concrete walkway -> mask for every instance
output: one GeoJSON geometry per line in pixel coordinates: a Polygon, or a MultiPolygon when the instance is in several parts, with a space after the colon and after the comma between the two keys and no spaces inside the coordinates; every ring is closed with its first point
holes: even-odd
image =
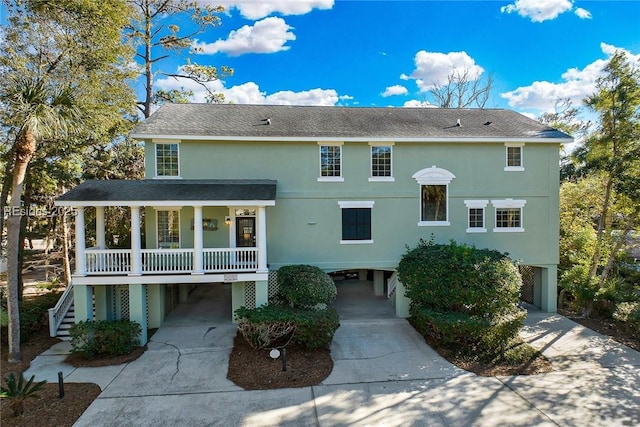
{"type": "Polygon", "coordinates": [[[55,347],[34,360],[26,375],[57,382],[57,370],[63,370],[66,382],[96,382],[104,390],[77,422],[77,426],[150,426],[167,425],[190,426],[480,426],[628,426],[640,424],[640,353],[612,341],[561,316],[531,310],[521,335],[551,359],[556,371],[536,376],[479,377],[455,367],[436,354],[404,319],[342,320],[331,349],[335,368],[321,386],[263,391],[245,391],[226,379],[228,356],[236,330],[232,324],[163,326],[151,339],[147,351],[137,360],[125,365],[102,368],[65,368],[55,347]]]}

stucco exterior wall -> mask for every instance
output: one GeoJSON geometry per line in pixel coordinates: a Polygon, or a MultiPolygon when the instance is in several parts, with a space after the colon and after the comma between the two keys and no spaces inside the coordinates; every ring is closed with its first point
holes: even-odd
{"type": "MultiPolygon", "coordinates": [[[[267,209],[268,262],[271,269],[287,264],[302,263],[314,264],[328,271],[361,268],[394,270],[407,246],[414,246],[420,238],[429,239],[432,235],[437,242],[459,241],[500,250],[528,265],[553,265],[558,263],[559,184],[558,173],[559,145],[547,143],[528,143],[523,147],[524,171],[505,171],[505,141],[496,143],[478,142],[415,143],[399,142],[393,144],[393,182],[370,182],[370,145],[366,142],[344,142],[342,149],[342,175],[345,182],[319,182],[319,147],[317,142],[226,142],[182,141],[179,148],[181,178],[188,179],[277,179],[276,205],[267,209]],[[420,211],[420,186],[411,175],[430,166],[446,169],[456,176],[449,185],[449,226],[418,226],[420,211]],[[341,244],[341,211],[338,201],[372,201],[372,244],[341,244]],[[523,211],[524,232],[494,232],[495,210],[490,201],[508,198],[527,201],[523,211]],[[468,212],[464,200],[489,200],[485,209],[486,233],[466,233],[468,212]]],[[[229,214],[227,208],[205,208],[203,218],[218,218],[219,231],[205,233],[205,247],[227,246],[230,239],[224,224],[224,216],[229,214]]],[[[194,239],[189,223],[193,218],[193,207],[184,207],[181,212],[181,247],[191,247],[194,239]]],[[[147,179],[155,176],[155,151],[153,142],[146,142],[147,179]]],[[[147,248],[155,245],[155,213],[147,208],[147,248]]]]}

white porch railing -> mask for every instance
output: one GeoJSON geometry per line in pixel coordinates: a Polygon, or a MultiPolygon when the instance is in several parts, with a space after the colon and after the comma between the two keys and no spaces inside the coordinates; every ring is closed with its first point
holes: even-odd
{"type": "Polygon", "coordinates": [[[387,285],[387,298],[390,298],[393,293],[394,293],[397,286],[397,274],[395,271],[389,279],[387,285]]]}
{"type": "Polygon", "coordinates": [[[130,272],[131,258],[131,250],[127,249],[102,249],[88,248],[85,253],[86,267],[87,274],[126,274],[130,272]]]}
{"type": "Polygon", "coordinates": [[[187,273],[193,271],[193,249],[145,249],[141,250],[142,256],[142,273],[187,273]]]}
{"type": "MultiPolygon", "coordinates": [[[[258,270],[258,248],[248,247],[250,248],[203,248],[203,269],[205,273],[228,272],[249,272],[258,270]]],[[[142,249],[142,274],[191,273],[194,269],[194,249],[142,249]]],[[[90,248],[85,251],[86,275],[125,275],[131,273],[131,249],[98,249],[90,248]]]]}
{"type": "Polygon", "coordinates": [[[204,268],[205,272],[220,272],[243,271],[256,271],[258,268],[258,252],[257,248],[229,248],[217,249],[204,249],[203,253],[204,261],[204,268]]]}
{"type": "Polygon", "coordinates": [[[50,336],[55,338],[58,329],[74,300],[73,295],[73,287],[72,283],[69,283],[54,308],[50,308],[48,311],[49,319],[50,336]]]}

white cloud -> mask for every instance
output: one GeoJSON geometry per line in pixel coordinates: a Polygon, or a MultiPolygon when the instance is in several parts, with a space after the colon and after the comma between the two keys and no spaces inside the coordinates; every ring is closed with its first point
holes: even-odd
{"type": "MultiPolygon", "coordinates": [[[[580,106],[585,98],[596,91],[596,80],[601,74],[603,68],[608,62],[609,58],[596,60],[582,69],[574,68],[569,69],[562,74],[560,84],[546,81],[537,81],[528,86],[518,88],[513,91],[502,93],[501,97],[508,100],[509,106],[520,109],[533,109],[545,112],[552,112],[557,100],[561,98],[570,98],[575,106],[580,106]]],[[[608,57],[620,49],[602,42],[600,48],[608,57]]],[[[633,55],[626,51],[629,59],[640,64],[640,55],[633,55]]]]}
{"type": "Polygon", "coordinates": [[[381,95],[384,97],[386,97],[398,95],[404,95],[408,93],[408,92],[407,88],[401,85],[394,85],[386,88],[384,92],[381,95]]]}
{"type": "MultiPolygon", "coordinates": [[[[225,96],[225,101],[240,104],[262,104],[285,105],[315,105],[330,106],[337,105],[339,101],[354,99],[348,95],[339,95],[335,89],[325,89],[317,88],[298,92],[290,91],[281,91],[269,94],[261,90],[256,82],[248,82],[228,88],[220,81],[215,81],[207,84],[208,89],[225,96]]],[[[180,89],[192,91],[194,95],[190,98],[190,102],[201,103],[206,101],[207,91],[200,85],[188,79],[180,78],[166,77],[157,79],[155,83],[156,88],[165,90],[180,89]]]]}
{"type": "Polygon", "coordinates": [[[406,101],[403,105],[403,107],[416,108],[414,107],[427,108],[436,108],[438,107],[432,104],[427,101],[413,100],[409,100],[411,101],[406,101]]]}
{"type": "MultiPolygon", "coordinates": [[[[512,4],[501,6],[501,13],[511,13],[515,12],[523,17],[531,19],[532,22],[543,22],[547,20],[551,20],[556,18],[561,14],[572,10],[574,4],[573,0],[517,0],[512,4]]],[[[577,8],[574,13],[582,19],[592,18],[590,12],[582,8],[577,8]]]]}
{"type": "Polygon", "coordinates": [[[205,3],[218,5],[219,4],[223,6],[227,9],[237,8],[244,17],[251,20],[261,19],[274,13],[279,13],[283,15],[300,15],[308,13],[315,9],[331,9],[334,4],[334,0],[265,0],[261,1],[255,0],[224,0],[220,1],[212,0],[200,0],[201,3],[205,3]]]}
{"type": "Polygon", "coordinates": [[[584,19],[591,19],[592,17],[591,13],[585,9],[581,8],[576,8],[574,12],[579,18],[584,19]]]}
{"type": "Polygon", "coordinates": [[[405,80],[414,79],[420,91],[427,91],[438,85],[442,85],[448,83],[448,75],[457,74],[468,73],[469,78],[473,80],[478,79],[485,70],[476,64],[474,59],[469,56],[466,52],[452,52],[448,53],[432,52],[423,51],[418,52],[414,57],[414,61],[416,68],[409,76],[403,73],[399,78],[405,80]]]}
{"type": "Polygon", "coordinates": [[[334,89],[323,89],[317,88],[300,92],[286,91],[280,91],[265,97],[265,104],[288,105],[311,105],[332,106],[337,104],[340,97],[334,89]]]}
{"type": "Polygon", "coordinates": [[[295,40],[296,36],[291,31],[293,28],[287,24],[282,18],[276,17],[269,17],[257,22],[252,26],[246,25],[237,30],[231,31],[226,40],[218,40],[212,43],[204,43],[196,41],[193,46],[194,52],[205,54],[214,54],[220,52],[224,52],[231,56],[237,56],[248,53],[274,53],[280,51],[288,50],[290,46],[285,46],[286,41],[295,40]]]}

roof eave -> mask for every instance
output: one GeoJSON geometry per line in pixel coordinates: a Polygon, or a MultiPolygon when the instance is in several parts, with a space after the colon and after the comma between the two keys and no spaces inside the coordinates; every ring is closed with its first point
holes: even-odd
{"type": "Polygon", "coordinates": [[[264,207],[271,206],[275,206],[275,200],[116,200],[110,201],[70,200],[56,200],[54,205],[64,207],[91,207],[130,206],[141,207],[145,206],[152,207],[171,207],[194,206],[212,207],[215,206],[233,206],[237,207],[254,206],[264,207]]]}
{"type": "Polygon", "coordinates": [[[448,137],[323,137],[257,136],[222,136],[200,135],[178,135],[156,134],[146,134],[139,133],[130,135],[132,138],[140,140],[165,140],[200,141],[204,140],[215,141],[290,142],[317,142],[328,141],[351,142],[386,142],[390,141],[397,142],[424,142],[437,143],[442,142],[457,143],[493,143],[512,142],[535,143],[564,144],[574,142],[574,138],[570,137],[564,138],[524,137],[458,137],[454,136],[448,137]]]}

